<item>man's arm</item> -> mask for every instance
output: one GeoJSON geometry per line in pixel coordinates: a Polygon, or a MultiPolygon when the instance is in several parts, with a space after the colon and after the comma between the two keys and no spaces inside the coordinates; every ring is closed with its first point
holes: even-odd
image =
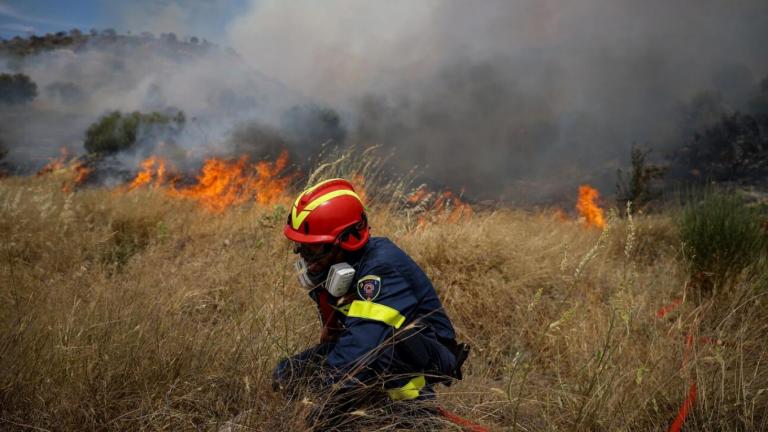
{"type": "Polygon", "coordinates": [[[351,303],[338,309],[346,316],[345,329],[340,335],[338,341],[327,357],[327,363],[336,373],[335,381],[343,378],[347,374],[358,375],[357,366],[365,367],[380,356],[391,357],[393,346],[385,343],[396,331],[404,326],[408,317],[412,317],[417,305],[417,302],[409,283],[397,270],[390,266],[382,265],[373,268],[362,275],[351,289],[354,299],[351,303]]]}

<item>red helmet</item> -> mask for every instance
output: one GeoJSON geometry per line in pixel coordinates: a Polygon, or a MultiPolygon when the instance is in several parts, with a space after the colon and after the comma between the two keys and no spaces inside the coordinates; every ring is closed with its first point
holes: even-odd
{"type": "Polygon", "coordinates": [[[343,179],[331,179],[320,183],[302,192],[296,199],[289,215],[287,223],[284,229],[284,235],[294,242],[311,244],[336,243],[343,249],[349,251],[357,250],[363,247],[369,239],[369,229],[363,203],[350,183],[343,179]]]}

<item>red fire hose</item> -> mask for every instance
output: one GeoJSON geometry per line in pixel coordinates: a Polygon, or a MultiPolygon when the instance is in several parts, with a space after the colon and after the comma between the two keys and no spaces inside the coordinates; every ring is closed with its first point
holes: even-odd
{"type": "Polygon", "coordinates": [[[490,430],[480,425],[476,424],[469,420],[459,416],[439,406],[437,409],[440,416],[453,423],[457,425],[462,427],[465,431],[470,432],[488,432],[490,430]]]}

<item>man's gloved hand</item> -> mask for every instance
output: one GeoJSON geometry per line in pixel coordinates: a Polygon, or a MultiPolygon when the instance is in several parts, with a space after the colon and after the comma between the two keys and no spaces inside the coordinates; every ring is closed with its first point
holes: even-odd
{"type": "Polygon", "coordinates": [[[459,380],[463,379],[462,367],[464,363],[468,357],[470,350],[470,346],[465,343],[460,343],[456,345],[456,349],[454,352],[456,359],[456,367],[451,374],[452,377],[459,380]]]}

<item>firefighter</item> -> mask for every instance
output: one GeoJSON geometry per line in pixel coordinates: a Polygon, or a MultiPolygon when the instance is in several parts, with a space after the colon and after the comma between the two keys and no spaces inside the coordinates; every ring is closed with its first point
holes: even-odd
{"type": "Polygon", "coordinates": [[[318,307],[322,325],[320,344],[280,362],[274,372],[273,386],[293,394],[298,378],[306,379],[310,375],[323,376],[316,385],[354,388],[376,382],[382,395],[393,400],[428,399],[434,397],[433,384],[438,383],[450,384],[452,379],[461,379],[461,366],[468,353],[468,345],[456,343],[454,329],[428,277],[410,257],[387,238],[370,236],[370,229],[363,204],[350,182],[342,179],[332,179],[320,183],[302,192],[294,202],[284,229],[284,235],[294,243],[294,252],[301,257],[297,265],[300,280],[318,307]]]}

